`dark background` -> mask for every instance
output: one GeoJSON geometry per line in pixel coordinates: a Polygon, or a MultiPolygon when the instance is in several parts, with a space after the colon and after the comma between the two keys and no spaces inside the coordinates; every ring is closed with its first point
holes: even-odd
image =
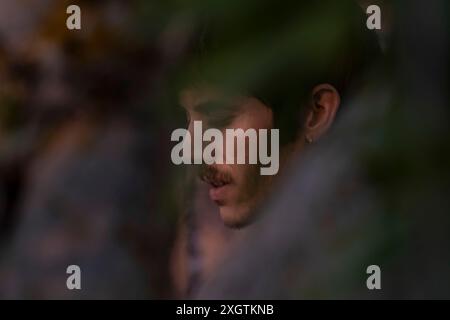
{"type": "MultiPolygon", "coordinates": [[[[184,69],[188,56],[188,43],[201,13],[215,14],[229,22],[236,15],[257,12],[259,1],[184,2],[180,1],[24,1],[0,0],[0,299],[139,298],[179,298],[172,256],[183,212],[184,172],[170,162],[170,132],[184,125],[184,114],[178,106],[174,84],[184,69]],[[69,31],[66,27],[66,7],[70,4],[80,5],[82,13],[82,31],[69,31]],[[72,264],[80,265],[82,272],[82,291],[69,291],[66,287],[66,267],[72,264]]],[[[385,55],[384,64],[373,69],[366,90],[352,100],[329,139],[312,150],[301,164],[292,168],[292,173],[265,208],[266,219],[246,233],[246,241],[226,257],[207,282],[201,284],[190,297],[223,298],[450,298],[449,135],[448,75],[449,3],[443,0],[413,1],[375,1],[381,6],[383,26],[380,36],[385,55]],[[368,291],[365,285],[366,266],[378,264],[382,271],[382,291],[368,291]]],[[[305,21],[303,26],[312,28],[311,36],[335,26],[305,21]]],[[[211,221],[212,229],[232,237],[231,233],[211,221]]],[[[265,16],[255,15],[248,25],[259,23],[265,16]]],[[[272,34],[266,41],[269,46],[277,35],[272,34]]],[[[363,8],[372,2],[360,1],[363,8]]],[[[232,53],[240,55],[238,46],[232,53]]]]}

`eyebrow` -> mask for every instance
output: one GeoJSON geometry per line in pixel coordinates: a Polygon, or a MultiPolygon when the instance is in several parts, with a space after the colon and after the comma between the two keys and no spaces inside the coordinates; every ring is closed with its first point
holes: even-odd
{"type": "Polygon", "coordinates": [[[209,102],[201,103],[194,107],[195,111],[206,117],[209,126],[214,127],[221,128],[225,127],[230,124],[239,113],[239,105],[223,101],[207,101],[209,102]]]}

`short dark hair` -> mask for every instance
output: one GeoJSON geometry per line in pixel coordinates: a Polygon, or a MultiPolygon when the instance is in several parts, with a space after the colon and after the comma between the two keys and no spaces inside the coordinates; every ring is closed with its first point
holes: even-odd
{"type": "Polygon", "coordinates": [[[199,15],[199,30],[193,42],[194,52],[191,60],[189,81],[206,83],[233,91],[236,90],[258,98],[273,110],[275,126],[280,129],[282,143],[292,141],[297,134],[303,118],[305,102],[310,98],[311,91],[316,84],[329,83],[337,89],[343,105],[350,92],[356,89],[362,76],[370,65],[379,57],[381,52],[377,35],[366,28],[366,17],[362,9],[352,0],[340,0],[293,1],[283,2],[268,0],[259,0],[236,10],[228,8],[213,10],[206,10],[199,15]]]}

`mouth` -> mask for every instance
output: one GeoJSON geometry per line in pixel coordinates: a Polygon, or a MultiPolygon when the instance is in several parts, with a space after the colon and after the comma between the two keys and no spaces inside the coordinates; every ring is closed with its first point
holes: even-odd
{"type": "Polygon", "coordinates": [[[217,174],[215,175],[207,175],[201,176],[201,180],[205,182],[210,186],[209,193],[210,198],[219,205],[223,205],[225,202],[228,190],[231,188],[232,182],[229,177],[224,175],[217,174]]]}

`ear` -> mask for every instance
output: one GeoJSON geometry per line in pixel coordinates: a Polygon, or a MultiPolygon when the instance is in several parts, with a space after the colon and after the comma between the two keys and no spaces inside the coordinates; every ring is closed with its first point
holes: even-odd
{"type": "Polygon", "coordinates": [[[332,85],[326,84],[321,84],[314,87],[312,91],[312,97],[310,109],[308,112],[304,129],[304,136],[307,141],[311,142],[316,140],[326,133],[334,121],[336,113],[340,105],[340,96],[336,89],[332,85]]]}

